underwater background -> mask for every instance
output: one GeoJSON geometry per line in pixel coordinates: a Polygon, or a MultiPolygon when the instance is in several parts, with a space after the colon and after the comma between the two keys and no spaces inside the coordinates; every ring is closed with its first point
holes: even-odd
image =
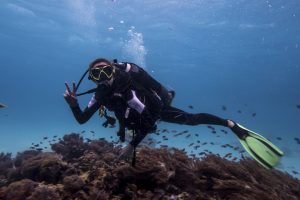
{"type": "MultiPolygon", "coordinates": [[[[14,153],[28,149],[32,143],[39,143],[46,137],[62,136],[71,132],[83,132],[84,138],[96,138],[103,137],[116,140],[116,128],[104,128],[101,124],[105,121],[96,115],[88,122],[82,126],[77,123],[63,97],[65,89],[64,82],[77,82],[91,61],[98,57],[133,62],[143,67],[154,77],[169,88],[176,90],[176,96],[173,102],[174,106],[190,112],[205,112],[232,119],[270,139],[286,153],[278,168],[300,178],[300,143],[294,139],[300,136],[300,2],[296,0],[253,1],[239,0],[191,0],[187,1],[169,0],[164,1],[150,0],[144,1],[130,0],[105,0],[101,1],[91,0],[18,0],[14,1],[2,0],[0,6],[0,102],[8,107],[0,109],[0,151],[14,153]]],[[[222,134],[221,127],[215,127],[220,133],[214,135],[206,125],[190,127],[160,122],[158,128],[170,130],[166,135],[170,140],[162,140],[161,136],[153,135],[149,136],[167,145],[189,149],[195,152],[206,150],[224,155],[231,151],[220,146],[227,144],[239,146],[237,138],[228,129],[229,134],[222,134]],[[187,130],[194,135],[190,137],[175,137],[171,130],[182,131],[187,130]],[[188,146],[197,140],[208,143],[196,151],[188,146]],[[200,134],[197,139],[194,134],[200,134]]],[[[94,87],[93,83],[85,79],[78,90],[83,91],[94,87]]],[[[78,97],[82,109],[86,106],[91,96],[78,97]]],[[[43,147],[48,146],[44,140],[43,147]]]]}

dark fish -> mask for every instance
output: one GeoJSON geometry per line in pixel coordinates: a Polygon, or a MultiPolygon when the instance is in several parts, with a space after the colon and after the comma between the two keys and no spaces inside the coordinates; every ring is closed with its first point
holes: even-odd
{"type": "Polygon", "coordinates": [[[33,146],[38,147],[39,147],[39,144],[36,144],[33,146]]]}
{"type": "Polygon", "coordinates": [[[160,145],[161,148],[168,148],[168,145],[160,145]]]}
{"type": "Polygon", "coordinates": [[[238,160],[237,159],[237,157],[235,157],[231,160],[234,161],[238,160]]]}
{"type": "Polygon", "coordinates": [[[84,130],[82,131],[81,132],[81,133],[85,133],[87,131],[84,130]]]}
{"type": "Polygon", "coordinates": [[[225,105],[223,105],[222,108],[222,110],[226,111],[227,109],[225,105]]]}
{"type": "Polygon", "coordinates": [[[256,115],[256,113],[252,113],[252,117],[255,117],[256,115]]]}
{"type": "Polygon", "coordinates": [[[193,109],[193,106],[191,105],[187,106],[191,109],[193,109]]]}
{"type": "Polygon", "coordinates": [[[192,134],[188,134],[185,138],[189,138],[191,135],[192,134]]]}
{"type": "Polygon", "coordinates": [[[292,170],[293,174],[297,175],[298,174],[300,173],[298,172],[293,170],[293,172],[292,170]]]}
{"type": "Polygon", "coordinates": [[[162,132],[165,133],[166,132],[170,132],[166,129],[163,129],[162,132]]]}
{"type": "Polygon", "coordinates": [[[189,147],[194,145],[194,143],[191,143],[190,142],[189,147]]]}
{"type": "Polygon", "coordinates": [[[214,145],[214,143],[212,142],[209,143],[212,145],[214,145]]]}
{"type": "Polygon", "coordinates": [[[214,130],[211,132],[214,134],[217,132],[214,130]]]}
{"type": "Polygon", "coordinates": [[[170,132],[175,133],[177,132],[177,130],[173,130],[170,132]]]}
{"type": "Polygon", "coordinates": [[[54,135],[53,138],[56,138],[57,136],[58,135],[54,135]]]}
{"type": "Polygon", "coordinates": [[[40,144],[43,144],[43,142],[40,142],[40,144]]]}
{"type": "Polygon", "coordinates": [[[280,137],[276,137],[277,140],[282,140],[282,138],[280,137]]]}
{"type": "Polygon", "coordinates": [[[196,134],[194,135],[198,137],[199,135],[200,134],[196,134]]]}
{"type": "Polygon", "coordinates": [[[229,157],[233,154],[231,153],[227,153],[224,157],[224,158],[229,157]]]}
{"type": "Polygon", "coordinates": [[[298,107],[296,108],[300,109],[300,104],[295,106],[298,107]]]}
{"type": "Polygon", "coordinates": [[[212,126],[210,125],[206,126],[210,129],[214,130],[216,129],[212,126]]]}
{"type": "Polygon", "coordinates": [[[207,143],[208,142],[204,142],[203,144],[202,142],[202,145],[206,145],[207,143]]]}
{"type": "Polygon", "coordinates": [[[3,104],[1,102],[0,104],[0,108],[5,108],[7,106],[3,104]]]}
{"type": "Polygon", "coordinates": [[[91,142],[92,140],[88,138],[86,138],[87,143],[88,142],[91,142]]]}
{"type": "Polygon", "coordinates": [[[223,132],[225,134],[229,133],[225,130],[223,129],[220,131],[223,132]]]}
{"type": "Polygon", "coordinates": [[[95,132],[91,130],[90,132],[92,133],[96,133],[95,132]]]}
{"type": "Polygon", "coordinates": [[[37,151],[42,151],[44,149],[42,148],[36,148],[37,151]]]}
{"type": "Polygon", "coordinates": [[[197,140],[197,143],[200,143],[200,140],[197,140]]]}
{"type": "Polygon", "coordinates": [[[203,152],[199,152],[201,153],[198,153],[198,155],[205,155],[207,153],[203,152]]]}
{"type": "Polygon", "coordinates": [[[188,133],[188,130],[186,130],[181,133],[185,134],[183,133],[188,133]]]}
{"type": "Polygon", "coordinates": [[[163,138],[163,140],[168,140],[168,138],[163,138]]]}
{"type": "Polygon", "coordinates": [[[47,137],[43,137],[43,140],[47,140],[49,138],[47,137]]]}
{"type": "Polygon", "coordinates": [[[241,114],[243,112],[240,110],[238,110],[238,113],[241,114]]]}

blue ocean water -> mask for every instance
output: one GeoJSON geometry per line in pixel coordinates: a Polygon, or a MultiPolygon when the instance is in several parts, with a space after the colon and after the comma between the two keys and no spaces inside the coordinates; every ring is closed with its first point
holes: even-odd
{"type": "MultiPolygon", "coordinates": [[[[99,57],[134,62],[142,66],[155,78],[176,91],[176,97],[172,105],[190,112],[205,112],[232,119],[267,137],[282,149],[286,154],[278,168],[300,177],[292,171],[300,171],[300,145],[293,139],[300,136],[300,109],[296,107],[300,102],[300,2],[296,0],[253,1],[239,0],[186,0],[182,1],[174,0],[159,1],[155,0],[140,1],[136,0],[54,0],[50,1],[42,0],[1,0],[0,8],[0,102],[8,106],[0,110],[0,151],[14,153],[28,149],[32,142],[40,142],[45,135],[49,137],[86,130],[84,137],[94,138],[115,136],[116,129],[104,129],[101,125],[104,120],[95,115],[87,124],[78,125],[63,98],[65,87],[64,82],[77,81],[92,60],[99,57]]],[[[199,139],[203,142],[214,142],[215,145],[208,144],[204,148],[216,153],[225,154],[224,149],[220,148],[220,144],[240,145],[233,134],[214,136],[206,126],[190,127],[164,123],[159,123],[159,129],[166,128],[172,130],[188,130],[192,133],[199,133],[200,137],[174,138],[170,132],[169,139],[163,143],[181,148],[188,148],[189,144],[199,139]]],[[[85,79],[81,87],[82,91],[94,87],[93,83],[85,79]]],[[[90,96],[78,98],[83,109],[88,103],[90,96]]]]}

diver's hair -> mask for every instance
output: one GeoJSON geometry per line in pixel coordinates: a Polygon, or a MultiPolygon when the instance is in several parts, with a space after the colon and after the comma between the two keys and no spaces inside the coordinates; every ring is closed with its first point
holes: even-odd
{"type": "Polygon", "coordinates": [[[108,60],[104,58],[98,58],[96,59],[92,62],[90,63],[89,68],[90,70],[96,63],[103,62],[104,62],[108,64],[112,64],[111,61],[108,60]]]}

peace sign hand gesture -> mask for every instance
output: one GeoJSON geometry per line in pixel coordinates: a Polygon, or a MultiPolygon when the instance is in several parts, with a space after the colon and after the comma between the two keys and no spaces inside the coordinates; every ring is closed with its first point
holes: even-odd
{"type": "Polygon", "coordinates": [[[77,89],[75,84],[73,81],[73,88],[72,92],[67,82],[65,82],[66,88],[66,90],[64,94],[64,97],[67,103],[72,107],[74,107],[78,106],[78,103],[76,95],[76,91],[77,89]]]}

